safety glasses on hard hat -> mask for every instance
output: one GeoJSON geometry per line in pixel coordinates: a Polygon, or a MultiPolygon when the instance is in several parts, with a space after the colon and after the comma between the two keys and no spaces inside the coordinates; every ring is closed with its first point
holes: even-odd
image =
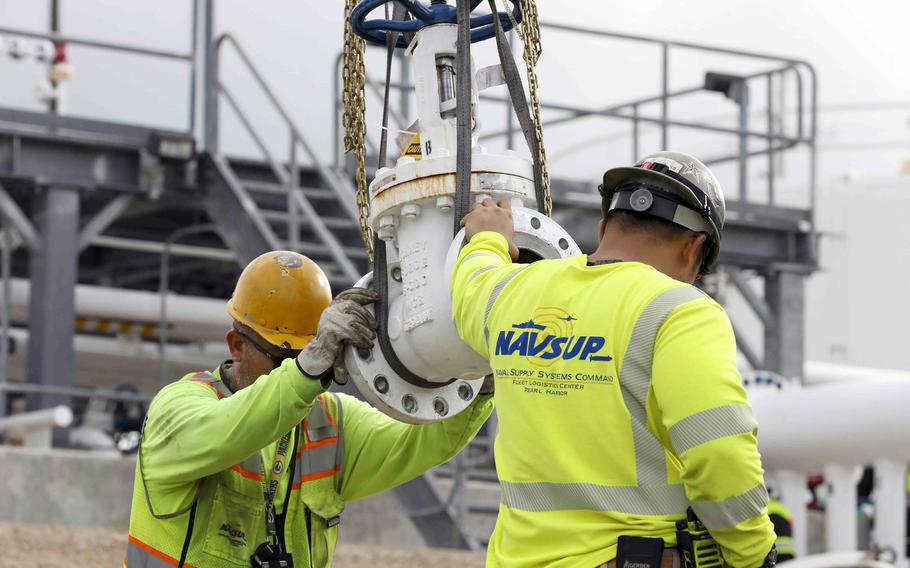
{"type": "Polygon", "coordinates": [[[248,332],[240,325],[235,322],[234,329],[238,333],[251,345],[258,351],[267,357],[272,363],[272,368],[274,369],[280,366],[286,358],[296,358],[302,350],[284,349],[273,347],[274,351],[280,351],[280,354],[273,352],[259,343],[258,338],[253,335],[254,332],[248,332]]]}

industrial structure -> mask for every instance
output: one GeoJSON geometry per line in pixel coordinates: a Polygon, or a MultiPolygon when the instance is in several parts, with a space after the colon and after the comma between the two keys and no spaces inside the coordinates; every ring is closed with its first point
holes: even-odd
{"type": "MultiPolygon", "coordinates": [[[[214,0],[191,0],[186,8],[193,21],[190,52],[176,52],[74,37],[56,28],[43,33],[0,27],[6,53],[41,54],[52,75],[46,113],[7,108],[0,93],[0,217],[3,229],[0,251],[0,418],[22,400],[35,412],[61,405],[84,409],[91,400],[145,402],[180,370],[211,363],[213,355],[202,344],[220,339],[229,324],[221,303],[230,296],[238,269],[265,250],[295,249],[320,263],[336,291],[352,285],[370,270],[356,197],[356,166],[341,154],[342,56],[338,59],[335,106],[337,130],[335,160],[329,161],[314,149],[309,131],[298,125],[235,35],[214,33],[214,0]],[[170,130],[63,115],[58,104],[67,69],[66,47],[71,45],[181,63],[190,77],[185,128],[170,130]],[[287,151],[278,155],[250,117],[250,107],[222,80],[222,55],[231,49],[283,121],[287,151]],[[80,348],[96,355],[133,356],[159,363],[145,376],[99,380],[76,372],[80,348]],[[261,154],[255,158],[230,156],[222,152],[221,117],[232,112],[261,154]],[[13,369],[10,363],[26,345],[24,373],[13,369]],[[132,342],[127,355],[118,346],[126,337],[132,342]],[[130,382],[136,391],[113,390],[130,382]]],[[[762,345],[750,345],[740,336],[739,351],[749,368],[801,381],[805,375],[804,312],[805,279],[817,268],[818,237],[813,218],[816,189],[817,84],[813,65],[799,59],[543,22],[540,27],[567,42],[581,37],[655,48],[659,55],[654,64],[661,89],[651,95],[607,107],[591,108],[541,101],[545,127],[597,116],[630,124],[629,158],[645,154],[639,130],[649,126],[659,128],[662,148],[693,132],[736,142],[735,154],[706,157],[706,164],[736,163],[738,183],[728,184],[727,222],[719,274],[705,285],[716,294],[738,294],[764,328],[762,345]],[[673,56],[685,51],[728,56],[734,69],[739,61],[762,67],[760,72],[738,75],[709,69],[682,86],[669,84],[673,56]],[[776,195],[775,170],[783,156],[800,159],[809,177],[800,206],[782,205],[776,195]],[[674,112],[674,102],[708,96],[738,117],[736,126],[725,127],[693,121],[674,112]],[[749,169],[761,160],[766,166],[765,184],[750,185],[749,169]],[[794,122],[785,125],[780,113],[795,106],[794,122]]],[[[472,498],[467,481],[493,484],[492,423],[457,460],[396,490],[396,495],[430,546],[482,547],[484,536],[473,532],[478,516],[496,515],[497,505],[472,498]]],[[[551,180],[554,222],[563,227],[593,226],[601,214],[595,183],[555,178],[551,180]]],[[[483,133],[480,140],[505,139],[507,148],[525,148],[509,96],[481,92],[479,105],[502,105],[509,129],[483,133]]],[[[377,80],[379,70],[366,70],[368,104],[382,104],[382,89],[407,92],[414,88],[408,72],[388,83],[377,80]]],[[[801,470],[783,458],[785,499],[798,503],[801,470]]],[[[407,96],[392,97],[391,116],[403,131],[412,120],[407,96]]],[[[379,136],[367,137],[367,178],[377,175],[379,136]]],[[[594,248],[593,235],[572,235],[583,252],[594,248]]],[[[851,483],[850,471],[830,469],[844,487],[851,483]]],[[[64,429],[53,433],[56,445],[72,444],[64,429]]],[[[891,509],[890,544],[899,536],[891,509]]],[[[48,425],[67,422],[46,411],[48,425]]],[[[902,466],[888,462],[894,481],[902,466]]],[[[843,538],[843,528],[828,535],[843,538]]]]}

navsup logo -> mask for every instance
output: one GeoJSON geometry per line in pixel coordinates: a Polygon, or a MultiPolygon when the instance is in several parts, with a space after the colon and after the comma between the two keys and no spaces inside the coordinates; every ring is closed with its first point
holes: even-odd
{"type": "Polygon", "coordinates": [[[569,360],[576,359],[580,361],[605,362],[612,361],[612,356],[600,352],[606,344],[606,340],[603,336],[587,335],[575,335],[574,330],[577,319],[561,308],[547,307],[538,309],[528,321],[511,325],[511,330],[501,330],[496,338],[495,355],[526,357],[530,363],[540,366],[550,366],[557,360],[569,360]]]}

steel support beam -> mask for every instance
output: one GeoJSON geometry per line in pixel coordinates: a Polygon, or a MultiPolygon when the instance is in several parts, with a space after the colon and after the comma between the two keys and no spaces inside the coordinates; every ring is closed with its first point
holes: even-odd
{"type": "Polygon", "coordinates": [[[17,231],[32,251],[39,250],[41,241],[35,228],[18,205],[4,188],[0,184],[0,208],[11,226],[17,231]]]}
{"type": "Polygon", "coordinates": [[[765,296],[767,304],[774,315],[773,325],[765,327],[765,368],[779,373],[788,378],[803,378],[804,342],[805,274],[787,271],[772,271],[765,276],[765,296]]]}
{"type": "Polygon", "coordinates": [[[112,200],[99,211],[85,226],[82,230],[79,236],[79,245],[78,250],[81,252],[92,244],[92,240],[96,237],[100,236],[113,222],[117,220],[133,201],[134,197],[130,195],[120,195],[112,200]]]}
{"type": "MultiPolygon", "coordinates": [[[[37,205],[34,217],[42,236],[44,247],[31,253],[31,292],[29,306],[29,339],[27,357],[27,374],[29,383],[48,386],[71,387],[73,382],[74,356],[73,339],[74,329],[71,323],[75,319],[74,296],[77,273],[79,213],[80,203],[77,191],[52,187],[41,190],[36,197],[37,205]]],[[[29,399],[29,407],[33,410],[70,403],[66,397],[42,395],[29,399]]],[[[58,434],[55,438],[58,443],[63,441],[58,434]]]]}

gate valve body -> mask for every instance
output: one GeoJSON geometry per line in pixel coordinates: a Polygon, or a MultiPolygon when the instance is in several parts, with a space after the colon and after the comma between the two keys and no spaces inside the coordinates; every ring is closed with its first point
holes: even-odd
{"type": "MultiPolygon", "coordinates": [[[[385,318],[377,314],[380,325],[379,336],[370,350],[347,348],[344,361],[354,383],[368,401],[385,413],[407,423],[430,423],[456,414],[466,409],[477,395],[485,376],[492,373],[488,361],[460,340],[452,318],[450,276],[465,237],[463,230],[453,237],[456,184],[456,132],[454,67],[457,31],[452,7],[437,3],[429,6],[405,2],[416,19],[407,22],[366,20],[367,13],[385,2],[366,0],[351,13],[352,28],[369,42],[385,44],[387,32],[414,31],[415,35],[405,51],[411,58],[418,111],[418,134],[410,145],[419,144],[420,152],[406,151],[394,168],[380,168],[370,186],[370,224],[378,237],[373,270],[355,285],[363,287],[374,286],[386,297],[375,308],[388,311],[385,318]]],[[[581,253],[571,236],[540,211],[544,204],[537,203],[532,162],[512,151],[494,155],[475,143],[478,125],[476,117],[477,91],[472,80],[472,104],[473,124],[470,191],[472,203],[487,197],[511,200],[516,242],[521,252],[520,262],[572,256],[581,253]]],[[[472,19],[472,42],[492,36],[492,14],[472,19]]],[[[505,29],[509,15],[498,14],[505,29]]]]}

